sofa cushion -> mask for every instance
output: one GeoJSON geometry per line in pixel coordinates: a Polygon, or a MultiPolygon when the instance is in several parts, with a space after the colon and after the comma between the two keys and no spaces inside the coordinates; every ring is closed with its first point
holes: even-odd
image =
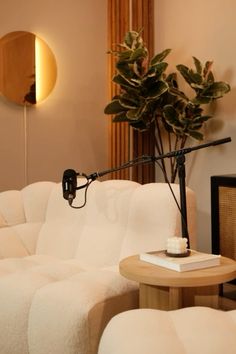
{"type": "MultiPolygon", "coordinates": [[[[46,222],[43,226],[40,232],[36,252],[38,254],[48,254],[62,258],[77,258],[83,267],[103,267],[118,263],[119,259],[121,246],[126,232],[129,215],[130,204],[136,189],[140,186],[138,183],[129,181],[107,181],[102,182],[96,181],[90,185],[87,194],[87,202],[84,208],[78,209],[73,209],[69,207],[67,202],[62,198],[61,186],[55,185],[50,196],[46,216],[46,222]]],[[[79,190],[74,205],[80,205],[84,199],[84,190],[79,190]]]]}
{"type": "Polygon", "coordinates": [[[11,190],[0,193],[0,227],[4,227],[29,222],[41,222],[45,221],[45,217],[46,213],[48,200],[51,190],[55,183],[46,181],[44,182],[37,182],[29,185],[24,188],[20,191],[11,190]]]}
{"type": "Polygon", "coordinates": [[[57,184],[51,182],[38,182],[27,186],[20,191],[7,191],[0,193],[0,258],[11,257],[23,257],[35,253],[39,232],[45,219],[47,209],[48,199],[50,195],[52,187],[57,184]]]}
{"type": "Polygon", "coordinates": [[[0,192],[0,227],[12,226],[13,225],[24,223],[26,222],[24,208],[21,191],[20,191],[11,190],[11,191],[0,192]]]}
{"type": "Polygon", "coordinates": [[[43,181],[41,182],[37,182],[29,185],[22,189],[21,191],[26,222],[45,222],[46,215],[49,197],[50,197],[52,189],[57,185],[53,182],[43,181]]]}
{"type": "Polygon", "coordinates": [[[112,269],[86,271],[80,267],[78,260],[63,260],[48,256],[36,255],[23,258],[5,259],[0,262],[0,344],[0,353],[8,354],[20,354],[27,353],[36,354],[54,353],[58,354],[91,353],[97,352],[98,339],[109,319],[120,311],[137,305],[135,298],[131,293],[136,290],[137,285],[125,279],[112,269]]]}
{"type": "Polygon", "coordinates": [[[119,314],[112,319],[104,331],[100,344],[100,348],[98,354],[141,354],[145,353],[152,354],[220,354],[224,353],[231,354],[235,354],[236,342],[236,310],[226,312],[204,307],[192,307],[173,311],[166,311],[147,309],[133,310],[119,314]]]}

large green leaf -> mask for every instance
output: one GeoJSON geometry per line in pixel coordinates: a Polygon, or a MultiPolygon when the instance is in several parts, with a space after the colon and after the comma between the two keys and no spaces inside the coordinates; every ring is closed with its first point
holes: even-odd
{"type": "Polygon", "coordinates": [[[194,123],[203,123],[207,121],[211,118],[213,117],[210,115],[204,115],[202,116],[198,116],[193,118],[194,123]]]}
{"type": "Polygon", "coordinates": [[[132,109],[128,110],[127,114],[127,118],[130,120],[138,120],[140,119],[140,115],[139,111],[140,112],[139,108],[135,108],[137,109],[132,109]]]}
{"type": "Polygon", "coordinates": [[[129,60],[131,55],[132,55],[132,50],[124,50],[119,52],[118,53],[119,61],[121,62],[125,62],[129,60]]]}
{"type": "Polygon", "coordinates": [[[183,126],[180,121],[180,117],[178,111],[171,105],[166,105],[163,109],[163,115],[167,122],[167,123],[173,127],[177,127],[182,128],[183,126]]]}
{"type": "Polygon", "coordinates": [[[189,77],[191,81],[191,83],[200,85],[202,82],[202,77],[199,73],[195,72],[191,69],[189,69],[188,72],[189,77]]]}
{"type": "Polygon", "coordinates": [[[154,72],[157,80],[161,79],[163,74],[166,70],[168,66],[168,63],[164,62],[160,62],[150,68],[155,70],[154,71],[154,72]]]}
{"type": "Polygon", "coordinates": [[[196,123],[192,123],[191,125],[191,129],[194,130],[198,130],[202,128],[203,124],[201,123],[196,124],[198,123],[194,124],[196,123]]]}
{"type": "Polygon", "coordinates": [[[112,101],[105,107],[104,112],[106,114],[116,114],[124,111],[125,110],[123,106],[120,103],[118,99],[116,99],[112,101]]]}
{"type": "Polygon", "coordinates": [[[143,132],[141,131],[145,131],[149,128],[149,124],[148,124],[144,121],[142,120],[138,120],[140,121],[132,122],[130,124],[134,129],[143,132]]]}
{"type": "Polygon", "coordinates": [[[142,77],[144,69],[141,63],[139,62],[135,62],[129,65],[132,67],[132,70],[136,76],[137,77],[139,78],[142,77]]]}
{"type": "Polygon", "coordinates": [[[166,49],[160,53],[156,55],[152,58],[150,63],[152,67],[154,65],[155,65],[160,62],[164,60],[168,55],[171,51],[171,49],[166,49]]]}
{"type": "Polygon", "coordinates": [[[170,87],[169,89],[169,93],[171,93],[171,94],[180,98],[186,101],[188,101],[189,100],[187,96],[183,93],[185,92],[183,92],[178,89],[174,87],[170,87]]]}
{"type": "Polygon", "coordinates": [[[186,115],[193,116],[200,116],[202,114],[203,110],[199,105],[197,105],[193,104],[190,100],[187,104],[186,109],[186,115]]]}
{"type": "Polygon", "coordinates": [[[121,89],[134,95],[140,95],[140,88],[137,82],[133,82],[124,78],[124,77],[120,75],[116,75],[113,79],[113,82],[119,85],[120,85],[121,89]]]}
{"type": "Polygon", "coordinates": [[[169,86],[175,88],[177,91],[178,89],[177,75],[175,72],[173,73],[168,74],[167,78],[166,76],[166,82],[168,82],[169,86]]]}
{"type": "Polygon", "coordinates": [[[119,98],[121,97],[132,102],[137,105],[140,104],[140,103],[142,100],[140,96],[141,95],[136,95],[132,93],[133,94],[127,93],[123,93],[123,94],[119,96],[119,98]]]}
{"type": "Polygon", "coordinates": [[[134,71],[132,70],[131,69],[127,62],[117,62],[116,67],[119,72],[119,75],[120,73],[122,77],[126,77],[128,79],[132,78],[134,75],[134,71]]]}
{"type": "Polygon", "coordinates": [[[127,47],[132,48],[134,42],[137,42],[137,38],[139,37],[139,33],[138,33],[134,31],[129,31],[125,34],[124,43],[127,47]]]}
{"type": "Polygon", "coordinates": [[[212,72],[213,71],[210,71],[207,76],[207,82],[209,83],[213,83],[215,81],[214,76],[212,72]]]}
{"type": "Polygon", "coordinates": [[[191,83],[191,81],[189,79],[189,72],[188,74],[189,70],[188,67],[182,64],[180,64],[176,66],[177,69],[187,82],[191,83]]]}
{"type": "Polygon", "coordinates": [[[201,62],[197,58],[193,56],[193,58],[195,66],[197,73],[201,75],[202,73],[202,66],[201,62]]]}
{"type": "Polygon", "coordinates": [[[139,101],[133,98],[129,95],[127,94],[125,94],[121,96],[119,101],[121,106],[128,109],[133,109],[138,108],[139,104],[139,101]]]}
{"type": "Polygon", "coordinates": [[[113,116],[112,122],[118,123],[123,122],[129,122],[129,120],[126,115],[126,112],[124,112],[117,114],[114,118],[113,116]]]}
{"type": "Polygon", "coordinates": [[[163,81],[160,80],[160,81],[155,82],[144,95],[147,99],[152,99],[160,97],[161,95],[167,91],[169,87],[167,83],[163,81]]]}
{"type": "Polygon", "coordinates": [[[188,132],[186,134],[194,138],[195,139],[201,141],[199,140],[203,140],[203,134],[201,132],[193,130],[188,130],[188,132]]]}
{"type": "Polygon", "coordinates": [[[150,78],[155,78],[153,79],[158,80],[162,79],[162,76],[168,66],[168,63],[164,62],[160,62],[162,63],[157,63],[156,65],[152,66],[149,67],[147,72],[146,73],[143,77],[143,80],[148,80],[150,78]]]}
{"type": "Polygon", "coordinates": [[[175,101],[175,103],[174,101],[172,105],[178,113],[183,114],[181,113],[185,112],[186,108],[186,101],[182,100],[183,99],[179,99],[175,101]]]}
{"type": "Polygon", "coordinates": [[[147,108],[147,106],[145,102],[144,104],[139,107],[139,108],[127,110],[129,111],[126,114],[127,118],[131,120],[140,120],[145,112],[146,112],[147,108]]]}
{"type": "Polygon", "coordinates": [[[119,86],[134,88],[140,86],[141,83],[141,80],[139,84],[137,80],[135,82],[130,79],[124,77],[124,76],[117,74],[119,75],[114,76],[113,78],[113,82],[116,82],[114,83],[121,85],[119,86]]]}
{"type": "Polygon", "coordinates": [[[177,69],[183,77],[187,83],[192,84],[201,84],[202,82],[202,77],[199,73],[195,72],[191,69],[190,70],[187,66],[180,64],[176,66],[177,69]]]}
{"type": "Polygon", "coordinates": [[[206,77],[208,76],[211,70],[213,63],[213,61],[207,61],[205,64],[203,71],[203,76],[206,77]]]}
{"type": "Polygon", "coordinates": [[[211,84],[208,87],[202,91],[201,96],[206,97],[212,98],[214,99],[222,97],[225,94],[230,91],[230,87],[227,83],[223,82],[215,82],[211,84]]]}
{"type": "Polygon", "coordinates": [[[202,95],[198,95],[193,99],[192,99],[191,103],[192,101],[192,103],[197,105],[206,104],[210,103],[212,100],[212,98],[206,97],[200,96],[202,95]]]}
{"type": "Polygon", "coordinates": [[[204,89],[204,84],[201,84],[191,83],[191,86],[195,91],[199,92],[199,91],[204,89]]]}
{"type": "Polygon", "coordinates": [[[130,59],[131,63],[133,61],[137,61],[137,60],[145,58],[147,55],[147,50],[146,52],[145,48],[138,48],[134,51],[133,52],[131,56],[130,55],[130,59]]]}
{"type": "Polygon", "coordinates": [[[149,92],[149,90],[151,90],[156,83],[157,82],[156,75],[151,76],[150,74],[150,76],[146,76],[143,78],[142,79],[142,89],[146,91],[144,92],[149,92]]]}

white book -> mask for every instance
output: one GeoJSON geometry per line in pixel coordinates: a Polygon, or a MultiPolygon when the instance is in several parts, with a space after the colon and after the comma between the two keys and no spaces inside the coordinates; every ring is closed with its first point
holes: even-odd
{"type": "Polygon", "coordinates": [[[220,255],[209,254],[195,251],[196,250],[190,250],[190,255],[187,257],[173,257],[166,255],[166,252],[162,250],[163,251],[159,251],[153,252],[140,254],[140,260],[159,266],[180,272],[188,271],[197,269],[201,269],[220,265],[220,255]]]}

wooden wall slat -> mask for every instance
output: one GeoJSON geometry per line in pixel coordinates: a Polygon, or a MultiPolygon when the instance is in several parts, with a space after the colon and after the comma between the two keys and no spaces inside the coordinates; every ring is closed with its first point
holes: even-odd
{"type": "MultiPolygon", "coordinates": [[[[129,29],[129,1],[125,0],[108,0],[108,50],[114,48],[115,44],[122,42],[124,35],[129,29]]],[[[109,124],[109,164],[111,168],[117,167],[129,160],[129,129],[128,125],[124,123],[120,124],[115,124],[110,121],[109,124]]],[[[108,56],[108,80],[109,96],[108,100],[110,101],[114,95],[118,93],[118,87],[112,83],[112,78],[115,73],[115,60],[113,56],[108,56]]],[[[114,173],[109,178],[129,179],[129,170],[122,170],[114,173]]]]}
{"type": "MultiPolygon", "coordinates": [[[[113,45],[122,42],[125,34],[129,29],[136,30],[143,28],[143,37],[151,55],[153,55],[153,45],[154,41],[153,34],[154,0],[113,0],[108,0],[108,49],[114,48],[113,45]],[[130,1],[132,12],[130,15],[130,1]],[[132,19],[132,23],[130,28],[130,19],[132,19]]],[[[149,134],[142,134],[130,128],[128,124],[124,123],[119,124],[115,124],[110,121],[109,124],[109,164],[111,168],[119,166],[135,157],[143,155],[154,155],[154,137],[149,134]]],[[[112,174],[109,178],[124,179],[132,179],[140,183],[146,183],[155,181],[155,167],[151,165],[139,165],[131,170],[125,169],[112,174]]],[[[114,95],[118,93],[118,87],[112,83],[112,78],[115,72],[115,61],[112,56],[108,56],[108,80],[109,96],[108,100],[110,101],[114,95]]]]}
{"type": "MultiPolygon", "coordinates": [[[[153,55],[154,49],[154,4],[153,0],[132,0],[132,19],[133,29],[139,31],[137,30],[143,29],[142,36],[144,40],[145,44],[148,48],[150,57],[154,56],[153,55]]],[[[154,129],[151,135],[149,131],[148,133],[140,133],[134,130],[133,145],[133,153],[134,157],[144,155],[155,155],[154,133],[154,129]]],[[[143,165],[133,168],[133,179],[141,183],[155,182],[155,165],[143,165]]]]}

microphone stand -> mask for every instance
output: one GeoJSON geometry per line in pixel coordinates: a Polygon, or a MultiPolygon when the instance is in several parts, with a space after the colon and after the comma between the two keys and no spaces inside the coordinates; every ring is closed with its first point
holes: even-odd
{"type": "Polygon", "coordinates": [[[185,156],[186,155],[182,154],[176,157],[176,158],[178,174],[179,179],[180,199],[181,220],[182,232],[182,237],[187,238],[188,244],[189,249],[190,247],[190,243],[188,230],[187,223],[187,215],[186,194],[186,182],[185,161],[185,156]]]}
{"type": "Polygon", "coordinates": [[[185,160],[185,155],[195,150],[226,143],[231,141],[230,137],[217,140],[191,147],[184,148],[179,150],[172,151],[165,154],[159,155],[155,157],[151,156],[142,156],[128,162],[123,165],[100,172],[95,172],[87,176],[84,174],[77,173],[78,176],[82,176],[87,178],[87,183],[83,185],[75,188],[77,190],[83,188],[88,187],[90,183],[98,178],[110,173],[131,167],[139,164],[152,163],[162,159],[167,158],[176,157],[179,181],[180,199],[181,226],[182,228],[182,237],[187,238],[188,242],[188,246],[190,249],[190,244],[187,223],[186,183],[185,160]]]}

